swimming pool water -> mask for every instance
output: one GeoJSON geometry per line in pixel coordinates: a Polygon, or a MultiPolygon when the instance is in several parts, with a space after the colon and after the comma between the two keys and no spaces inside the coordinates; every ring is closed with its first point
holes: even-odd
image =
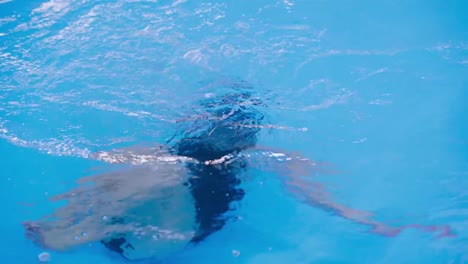
{"type": "MultiPolygon", "coordinates": [[[[35,263],[42,250],[25,238],[21,222],[39,218],[60,205],[48,202],[47,197],[73,189],[76,179],[93,173],[92,169],[103,164],[85,158],[89,152],[147,142],[164,142],[175,130],[174,122],[190,113],[199,100],[218,92],[205,87],[211,83],[240,79],[252,84],[255,93],[266,101],[265,123],[272,126],[262,129],[258,144],[299,152],[310,159],[332,164],[336,173],[313,173],[313,180],[323,184],[338,203],[373,213],[377,220],[396,226],[410,224],[449,225],[455,233],[454,237],[437,238],[432,234],[411,229],[389,238],[367,232],[367,228],[316,207],[300,202],[283,187],[275,174],[254,169],[243,187],[247,194],[232,213],[239,217],[198,246],[190,248],[164,261],[173,263],[468,263],[468,147],[468,112],[466,106],[468,98],[468,22],[464,14],[468,7],[464,1],[382,1],[264,0],[250,1],[118,0],[114,1],[64,0],[36,1],[0,0],[0,176],[3,213],[0,248],[3,263],[35,263]]],[[[51,263],[127,263],[95,243],[72,251],[51,253],[51,263]]]]}

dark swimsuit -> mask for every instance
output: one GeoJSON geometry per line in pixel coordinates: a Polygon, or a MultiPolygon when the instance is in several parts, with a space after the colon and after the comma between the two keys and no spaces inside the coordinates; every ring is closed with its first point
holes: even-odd
{"type": "MultiPolygon", "coordinates": [[[[240,180],[238,176],[246,166],[246,162],[241,158],[235,159],[228,163],[224,163],[218,166],[204,164],[205,161],[216,160],[228,155],[234,155],[248,148],[255,146],[259,129],[258,126],[263,118],[263,114],[251,106],[258,103],[252,100],[250,94],[236,92],[217,98],[201,102],[201,106],[206,110],[207,119],[196,121],[191,125],[197,129],[191,129],[192,132],[182,131],[173,138],[180,137],[171,148],[171,154],[195,158],[199,163],[187,165],[191,176],[187,184],[194,199],[196,211],[196,221],[199,225],[195,235],[191,241],[196,244],[223,227],[228,219],[225,215],[231,208],[233,202],[241,200],[244,195],[243,190],[239,188],[240,180]]],[[[125,250],[134,248],[122,237],[117,237],[101,242],[109,249],[123,255],[125,250]]]]}

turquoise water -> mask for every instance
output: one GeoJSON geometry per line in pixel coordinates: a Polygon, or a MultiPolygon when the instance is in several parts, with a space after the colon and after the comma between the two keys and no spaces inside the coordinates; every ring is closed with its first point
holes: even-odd
{"type": "MultiPolygon", "coordinates": [[[[86,158],[89,152],[149,142],[164,142],[175,130],[174,121],[184,117],[206,93],[205,84],[239,78],[251,84],[268,105],[265,123],[271,125],[261,130],[259,144],[299,152],[310,159],[332,164],[336,173],[310,172],[313,181],[323,184],[337,203],[373,213],[375,219],[396,226],[416,224],[450,226],[456,236],[438,238],[433,234],[416,229],[406,229],[394,238],[368,232],[366,227],[297,200],[281,185],[277,174],[256,170],[244,185],[246,195],[234,212],[239,218],[196,247],[189,248],[164,261],[171,263],[468,263],[468,150],[467,145],[468,121],[468,37],[465,1],[275,1],[152,1],[125,0],[108,1],[66,0],[38,1],[0,1],[0,168],[4,217],[0,229],[4,238],[0,243],[4,263],[35,263],[43,250],[25,238],[22,221],[38,219],[60,205],[48,201],[48,197],[73,189],[78,178],[92,174],[92,169],[103,164],[86,158]]],[[[64,252],[50,251],[53,263],[127,263],[122,258],[109,252],[98,243],[91,243],[80,248],[64,252]]]]}

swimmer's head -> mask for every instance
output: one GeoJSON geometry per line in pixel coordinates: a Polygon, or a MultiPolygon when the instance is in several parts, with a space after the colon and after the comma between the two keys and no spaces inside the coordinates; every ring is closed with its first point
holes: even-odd
{"type": "Polygon", "coordinates": [[[237,92],[214,98],[206,99],[201,102],[204,112],[202,117],[191,122],[189,127],[183,134],[183,138],[176,143],[175,150],[178,155],[187,156],[201,161],[205,161],[220,158],[228,154],[233,154],[254,146],[257,140],[257,134],[259,131],[259,125],[265,115],[254,107],[259,104],[258,100],[253,100],[250,94],[245,92],[241,93],[237,92]]]}

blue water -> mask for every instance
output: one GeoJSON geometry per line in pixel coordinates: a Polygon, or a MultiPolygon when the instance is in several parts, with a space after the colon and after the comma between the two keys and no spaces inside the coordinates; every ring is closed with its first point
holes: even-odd
{"type": "MultiPolygon", "coordinates": [[[[375,219],[395,226],[411,224],[451,226],[456,236],[439,238],[429,233],[409,228],[395,237],[385,237],[370,233],[361,225],[299,201],[282,186],[276,174],[258,171],[244,185],[246,196],[233,213],[240,217],[196,247],[190,248],[168,259],[169,263],[468,263],[468,50],[468,1],[376,1],[270,0],[244,1],[118,0],[114,1],[66,0],[36,1],[0,0],[0,195],[3,206],[0,248],[3,263],[35,263],[43,250],[25,238],[21,222],[40,218],[60,205],[48,202],[48,197],[73,189],[76,179],[91,174],[91,168],[103,165],[85,158],[87,152],[147,142],[162,142],[174,132],[174,120],[183,117],[204,94],[203,84],[234,78],[246,79],[267,102],[266,121],[271,127],[262,130],[258,144],[299,152],[310,159],[333,164],[336,174],[313,172],[313,181],[323,184],[337,203],[373,213],[375,219]]],[[[123,259],[95,243],[65,252],[50,251],[53,263],[126,263],[123,259]]]]}

